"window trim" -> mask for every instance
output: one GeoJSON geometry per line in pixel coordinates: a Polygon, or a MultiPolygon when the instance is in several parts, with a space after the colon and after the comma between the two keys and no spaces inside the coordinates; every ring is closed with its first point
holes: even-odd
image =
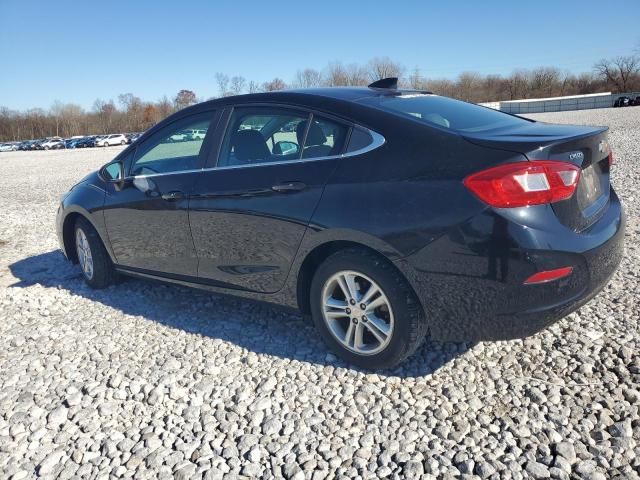
{"type": "Polygon", "coordinates": [[[259,103],[235,104],[226,108],[223,114],[226,118],[220,122],[220,132],[218,136],[217,148],[212,149],[212,153],[202,171],[226,170],[242,168],[261,167],[272,165],[280,165],[345,158],[364,154],[376,149],[386,143],[385,137],[369,128],[357,124],[352,121],[343,119],[334,115],[303,106],[275,103],[261,102],[259,103]],[[236,165],[218,166],[223,142],[229,128],[234,109],[247,107],[262,107],[283,108],[293,110],[299,110],[310,114],[305,134],[305,141],[314,116],[325,117],[330,120],[342,124],[349,129],[346,136],[344,145],[340,154],[328,156],[308,158],[298,158],[297,160],[275,161],[236,165]],[[351,135],[354,128],[362,130],[370,134],[373,141],[367,146],[352,152],[346,152],[351,135]]]}
{"type": "Polygon", "coordinates": [[[172,172],[148,174],[129,177],[127,179],[143,178],[199,172],[220,171],[245,168],[262,167],[286,165],[317,161],[323,161],[337,159],[347,158],[367,153],[380,147],[386,143],[386,139],[381,135],[376,132],[364,127],[355,127],[366,131],[372,136],[373,140],[369,145],[361,149],[351,152],[343,153],[338,155],[295,160],[272,162],[267,162],[251,164],[216,167],[208,167],[197,169],[172,172]]]}
{"type": "Polygon", "coordinates": [[[132,163],[126,171],[130,174],[123,180],[132,180],[138,178],[151,178],[161,176],[185,174],[245,168],[276,166],[295,164],[306,162],[322,161],[346,158],[362,155],[377,149],[386,143],[386,138],[379,133],[369,128],[326,112],[316,110],[308,107],[278,103],[261,102],[257,103],[237,104],[210,110],[214,116],[204,141],[209,143],[206,148],[203,142],[203,150],[201,154],[205,155],[205,161],[201,168],[171,172],[157,173],[131,176],[130,171],[132,163]],[[338,155],[284,161],[255,163],[243,165],[217,166],[224,137],[228,128],[233,110],[244,106],[249,107],[270,107],[296,109],[330,119],[343,124],[349,128],[343,152],[338,155]],[[346,152],[353,129],[359,129],[371,135],[373,141],[363,148],[350,152],[346,152]],[[208,148],[208,152],[203,151],[208,148]]]}

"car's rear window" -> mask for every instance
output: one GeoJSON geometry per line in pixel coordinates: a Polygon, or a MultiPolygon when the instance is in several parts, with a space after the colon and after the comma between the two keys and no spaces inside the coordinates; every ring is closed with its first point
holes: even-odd
{"type": "Polygon", "coordinates": [[[435,95],[423,94],[403,94],[405,95],[366,97],[360,100],[361,103],[377,108],[421,121],[425,123],[453,130],[462,133],[468,133],[519,125],[530,122],[525,119],[509,115],[492,109],[469,103],[435,95]]]}

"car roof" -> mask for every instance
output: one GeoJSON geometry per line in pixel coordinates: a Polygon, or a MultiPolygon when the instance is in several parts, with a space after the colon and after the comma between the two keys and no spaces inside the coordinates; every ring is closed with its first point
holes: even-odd
{"type": "MultiPolygon", "coordinates": [[[[268,103],[298,106],[315,110],[354,122],[364,127],[375,129],[380,128],[385,123],[385,119],[394,114],[375,108],[360,100],[377,97],[392,97],[407,94],[430,94],[431,92],[417,90],[373,87],[368,87],[325,87],[298,89],[289,89],[276,91],[245,94],[218,98],[195,104],[178,111],[157,124],[143,134],[143,138],[150,135],[179,118],[213,109],[224,108],[235,105],[268,103]]],[[[413,121],[394,116],[396,124],[413,121]]]]}
{"type": "Polygon", "coordinates": [[[396,96],[406,94],[427,94],[432,93],[426,91],[407,89],[373,88],[369,87],[317,87],[315,88],[287,89],[270,92],[264,92],[229,96],[210,100],[197,104],[197,106],[202,106],[235,103],[239,103],[285,101],[289,100],[294,101],[302,101],[316,97],[338,101],[347,102],[355,102],[369,97],[392,96],[396,96]]]}

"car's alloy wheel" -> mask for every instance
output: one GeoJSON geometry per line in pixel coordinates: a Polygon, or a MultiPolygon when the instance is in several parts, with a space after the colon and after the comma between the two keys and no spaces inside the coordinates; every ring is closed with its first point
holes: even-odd
{"type": "Polygon", "coordinates": [[[124,141],[123,139],[121,142],[121,145],[125,145],[126,143],[125,139],[124,141]]]}
{"type": "Polygon", "coordinates": [[[119,279],[111,260],[100,237],[95,229],[88,220],[84,218],[80,218],[76,221],[75,228],[75,243],[77,258],[82,270],[83,276],[86,282],[90,287],[99,289],[104,288],[114,283],[119,279]]]}
{"type": "Polygon", "coordinates": [[[392,337],[394,325],[394,317],[390,302],[381,287],[374,281],[363,273],[352,271],[340,271],[329,278],[325,283],[322,294],[323,304],[323,317],[329,330],[335,338],[339,342],[347,349],[359,355],[373,355],[385,349],[392,337]]]}
{"type": "Polygon", "coordinates": [[[311,316],[324,341],[341,357],[349,363],[368,369],[384,369],[396,366],[413,353],[422,342],[427,332],[427,323],[421,305],[406,279],[394,265],[381,255],[363,248],[350,248],[333,253],[319,265],[313,277],[309,294],[311,316]]]}
{"type": "Polygon", "coordinates": [[[82,228],[77,228],[76,233],[76,248],[79,262],[85,277],[90,281],[93,277],[94,270],[93,263],[93,258],[87,237],[82,228]]]}

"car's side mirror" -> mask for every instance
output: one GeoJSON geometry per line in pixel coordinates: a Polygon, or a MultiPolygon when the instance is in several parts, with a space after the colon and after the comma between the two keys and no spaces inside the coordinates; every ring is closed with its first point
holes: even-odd
{"type": "Polygon", "coordinates": [[[299,147],[297,143],[289,141],[279,141],[274,144],[273,150],[273,154],[278,155],[295,155],[299,153],[299,147]]]}
{"type": "Polygon", "coordinates": [[[101,174],[105,181],[112,183],[120,183],[124,178],[124,165],[120,162],[115,162],[108,164],[101,169],[101,174]]]}

